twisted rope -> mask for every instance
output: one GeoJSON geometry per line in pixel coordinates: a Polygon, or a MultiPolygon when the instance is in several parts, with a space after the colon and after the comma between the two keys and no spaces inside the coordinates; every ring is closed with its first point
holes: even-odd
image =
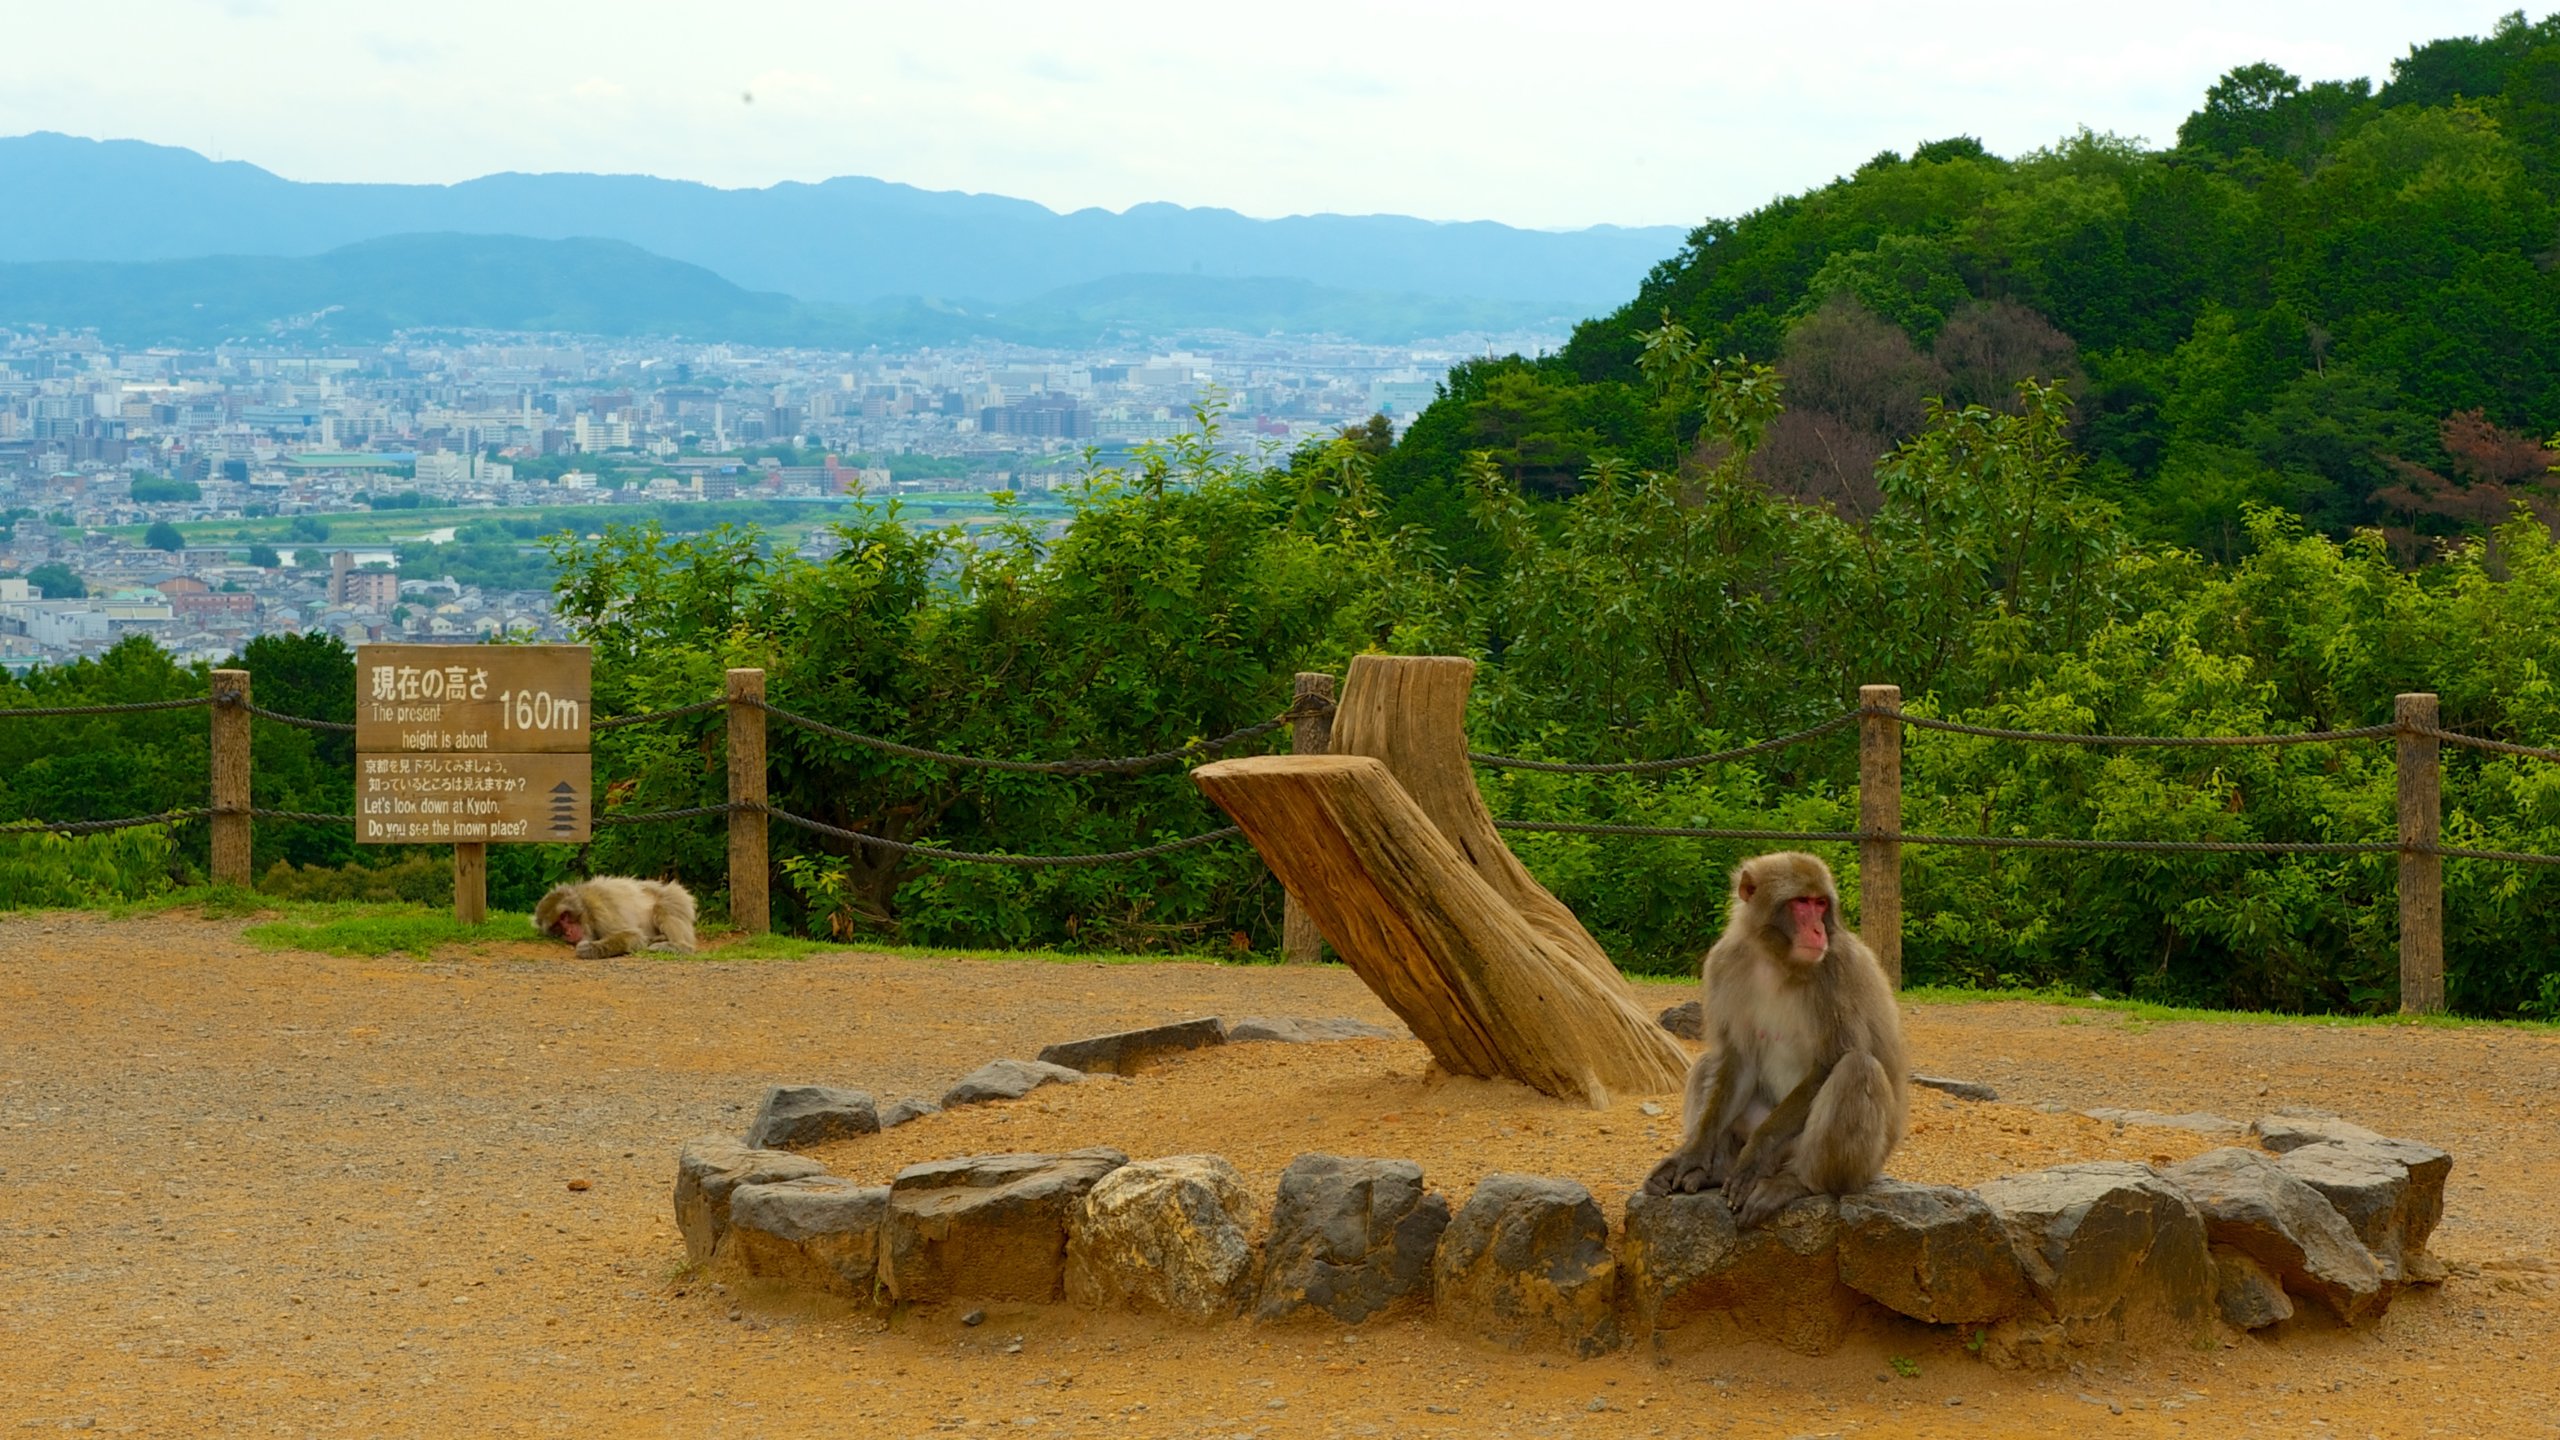
{"type": "Polygon", "coordinates": [[[2339,730],[2232,736],[2123,735],[2044,732],[1972,725],[1911,715],[1905,712],[1879,709],[1867,712],[1892,717],[1913,728],[1989,738],[2046,743],[2159,747],[2273,746],[2369,739],[2396,735],[2397,727],[2387,724],[2339,730]]]}
{"type": "Polygon", "coordinates": [[[598,828],[613,826],[646,824],[724,814],[743,807],[733,803],[723,803],[714,805],[665,809],[652,811],[598,815],[593,818],[593,825],[598,828]]]}
{"type": "Polygon", "coordinates": [[[938,860],[985,864],[1015,868],[1065,868],[1095,866],[1140,860],[1222,841],[1241,835],[1240,827],[1231,826],[1205,833],[1132,850],[1075,855],[1018,855],[959,851],[894,840],[840,827],[769,806],[741,804],[732,808],[759,811],[771,818],[816,833],[883,848],[897,854],[938,860]]]}
{"type": "MultiPolygon", "coordinates": [[[[1605,835],[1634,837],[1845,842],[1872,840],[1888,843],[1998,849],[2090,850],[2147,853],[2359,854],[2400,852],[2404,847],[2392,842],[2155,841],[1916,834],[1856,831],[1794,831],[1619,825],[1510,820],[1496,820],[1496,829],[1528,832],[1605,835]]],[[[2487,852],[2466,852],[2466,858],[2531,858],[2487,852]]],[[[2416,853],[2457,853],[2434,847],[2405,847],[2416,853]]]]}
{"type": "Polygon", "coordinates": [[[723,697],[664,710],[611,718],[595,719],[590,724],[590,732],[600,732],[671,719],[724,708],[730,701],[723,697]]]}
{"type": "Polygon", "coordinates": [[[2421,737],[2484,751],[2560,762],[2560,749],[2515,744],[2429,727],[2417,727],[2411,732],[2421,737]]]}
{"type": "Polygon", "coordinates": [[[168,811],[153,815],[86,821],[52,822],[25,820],[0,823],[0,834],[25,834],[46,833],[72,835],[84,835],[144,826],[175,823],[204,818],[215,812],[200,808],[168,811]]]}
{"type": "Polygon", "coordinates": [[[1075,776],[1134,773],[1214,753],[1270,733],[1298,719],[1330,713],[1332,705],[1295,703],[1276,717],[1219,736],[1148,754],[1120,758],[1028,761],[974,757],[913,746],[853,731],[763,702],[741,699],[738,704],[756,706],[768,715],[816,733],[899,756],[945,764],[1002,771],[1075,776]]]}
{"type": "Polygon", "coordinates": [[[167,700],[79,706],[35,707],[16,707],[0,706],[0,718],[43,718],[176,710],[210,705],[215,702],[210,695],[167,700]]]}
{"type": "Polygon", "coordinates": [[[357,727],[352,723],[331,721],[293,715],[268,709],[254,703],[241,701],[235,692],[225,692],[220,702],[227,706],[243,705],[252,716],[270,721],[312,730],[333,733],[353,733],[357,727]]]}
{"type": "Polygon", "coordinates": [[[1570,774],[1628,774],[1651,773],[1727,762],[1809,741],[1848,726],[1868,712],[1853,710],[1807,729],[1724,751],[1647,761],[1586,763],[1541,761],[1501,755],[1470,752],[1470,761],[1487,767],[1570,774]]]}

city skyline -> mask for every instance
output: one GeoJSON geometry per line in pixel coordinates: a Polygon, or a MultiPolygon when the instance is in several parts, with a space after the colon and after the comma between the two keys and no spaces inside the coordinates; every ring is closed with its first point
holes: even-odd
{"type": "Polygon", "coordinates": [[[653,174],[735,189],[858,174],[933,189],[1012,195],[1062,211],[1166,202],[1252,214],[1400,214],[1546,228],[1680,223],[1741,213],[1890,149],[1964,132],[2007,154],[2054,142],[2082,126],[2167,143],[2216,75],[2263,58],[2314,78],[2388,77],[2390,61],[2443,34],[2487,32],[2504,3],[2222,6],[2166,2],[2126,34],[2106,19],[2005,3],[1948,11],[1836,4],[1747,13],[1648,7],[1293,7],[1285,21],[1152,3],[1116,5],[1101,21],[1028,6],[888,10],[785,0],[740,5],[675,47],[662,42],[676,8],[457,1],[429,16],[288,0],[107,0],[21,14],[11,32],[34,53],[70,53],[104,33],[118,36],[117,65],[35,67],[0,94],[0,134],[44,130],[183,146],[301,180],[449,183],[507,170],[653,174]]]}

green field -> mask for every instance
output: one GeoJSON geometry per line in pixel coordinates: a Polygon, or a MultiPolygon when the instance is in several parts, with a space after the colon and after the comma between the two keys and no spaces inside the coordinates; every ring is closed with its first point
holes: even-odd
{"type": "MultiPolygon", "coordinates": [[[[635,524],[655,519],[674,534],[701,533],[725,524],[762,528],[781,549],[796,546],[813,531],[848,515],[862,502],[740,500],[712,502],[653,502],[617,505],[368,510],[311,515],[329,528],[326,540],[313,542],[290,533],[296,516],[181,522],[176,527],[190,546],[270,544],[279,548],[379,545],[416,540],[427,532],[478,522],[532,520],[546,533],[565,528],[593,534],[609,524],[635,524]]],[[[997,517],[996,503],[988,492],[951,492],[899,497],[898,505],[911,524],[928,527],[985,524],[997,517]]],[[[1014,507],[1016,515],[1042,520],[1066,518],[1069,507],[1044,495],[1024,496],[1014,507]]],[[[138,544],[143,541],[148,525],[114,527],[110,533],[138,544]]]]}

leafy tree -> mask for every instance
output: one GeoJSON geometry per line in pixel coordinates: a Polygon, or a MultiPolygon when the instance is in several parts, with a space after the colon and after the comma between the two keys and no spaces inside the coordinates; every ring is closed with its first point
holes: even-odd
{"type": "Polygon", "coordinates": [[[201,490],[195,481],[144,474],[133,476],[130,495],[135,502],[144,504],[181,502],[192,503],[201,500],[201,490]]]}
{"type": "Polygon", "coordinates": [[[32,568],[25,577],[44,599],[78,599],[87,596],[86,584],[62,562],[49,562],[32,568]]]}
{"type": "Polygon", "coordinates": [[[146,533],[145,543],[151,548],[173,553],[180,551],[186,546],[185,538],[176,526],[166,521],[160,521],[152,524],[146,533]]]}
{"type": "Polygon", "coordinates": [[[299,541],[313,543],[324,542],[329,538],[330,528],[326,522],[313,515],[296,515],[288,522],[287,531],[289,538],[299,541]]]}
{"type": "Polygon", "coordinates": [[[264,543],[254,543],[248,549],[247,560],[250,565],[264,569],[275,569],[281,566],[281,556],[275,547],[264,543]]]}

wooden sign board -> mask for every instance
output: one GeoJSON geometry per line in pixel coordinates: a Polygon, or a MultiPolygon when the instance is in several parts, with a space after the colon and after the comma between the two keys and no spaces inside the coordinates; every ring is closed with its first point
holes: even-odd
{"type": "Polygon", "coordinates": [[[369,644],[357,646],[356,747],[360,753],[451,752],[582,754],[591,748],[591,651],[583,645],[524,646],[369,644]]]}
{"type": "Polygon", "coordinates": [[[534,842],[583,843],[591,837],[592,762],[586,754],[395,753],[358,755],[356,808],[359,844],[534,842]]]}

